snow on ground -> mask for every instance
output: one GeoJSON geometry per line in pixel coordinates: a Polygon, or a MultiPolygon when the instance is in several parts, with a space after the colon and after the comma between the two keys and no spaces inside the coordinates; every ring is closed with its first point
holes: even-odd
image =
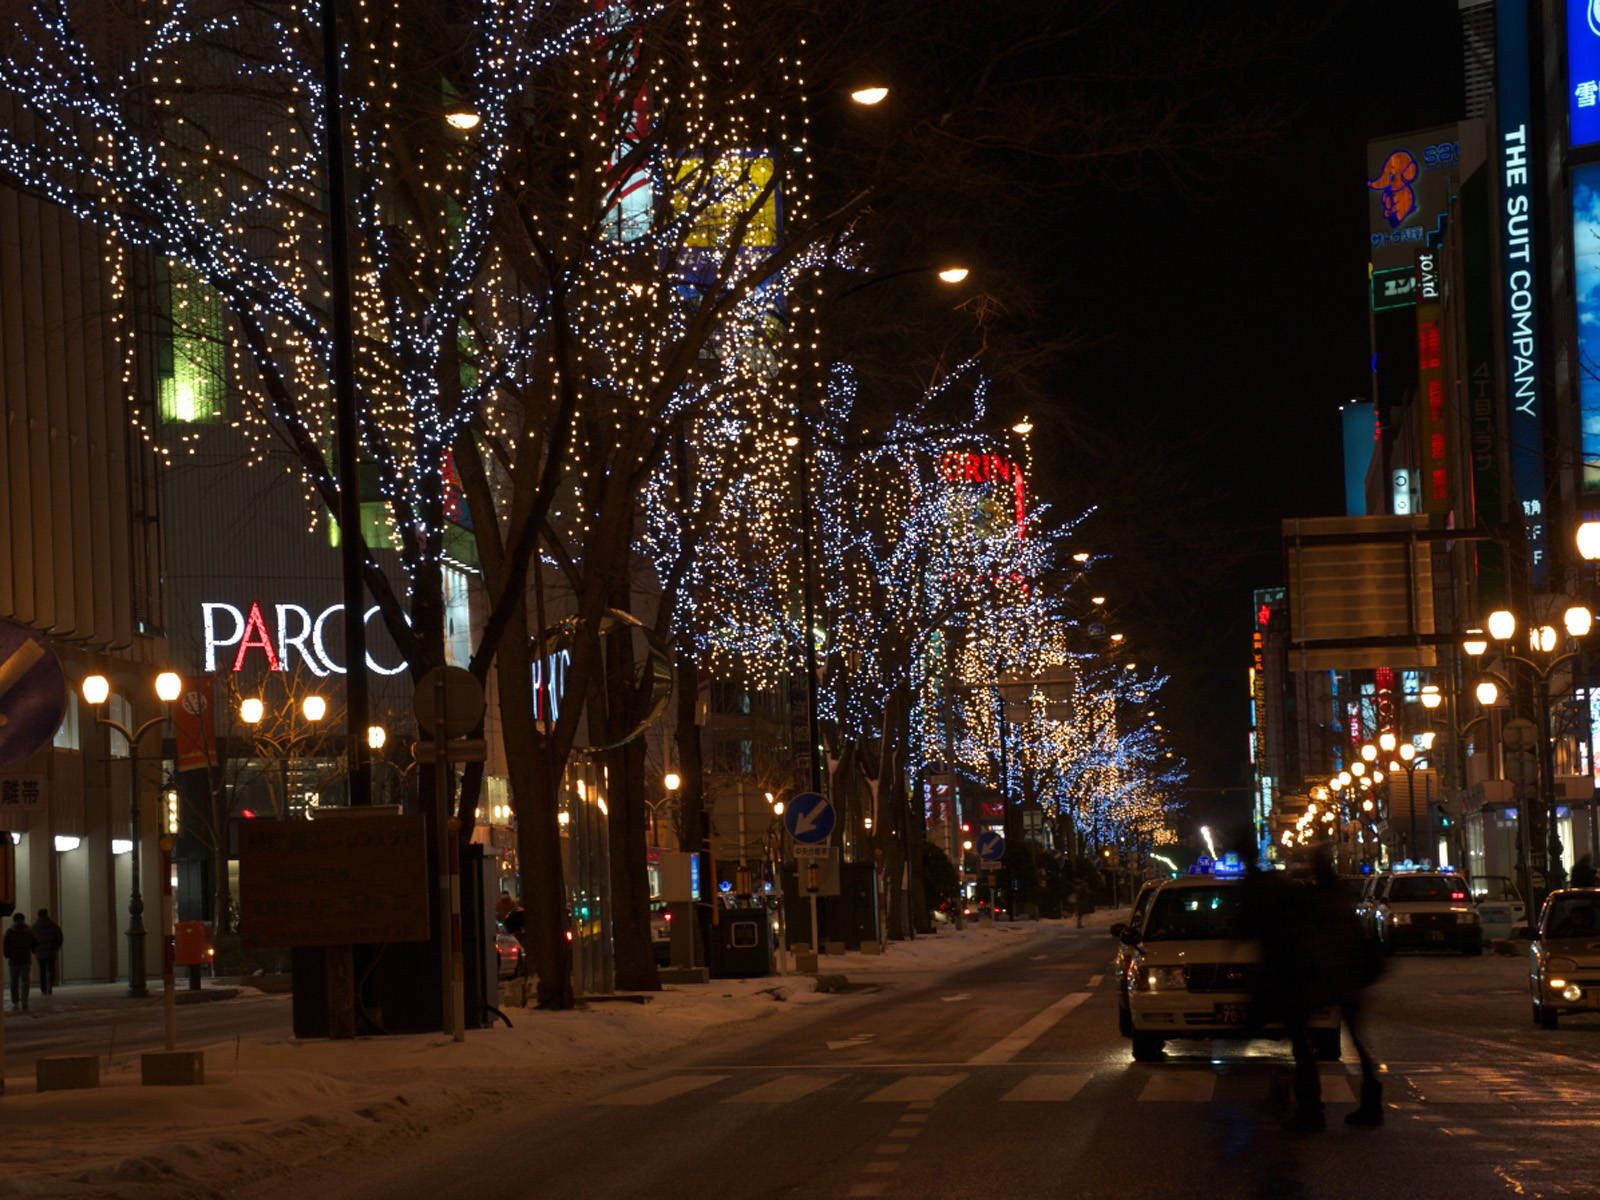
{"type": "MultiPolygon", "coordinates": [[[[787,976],[665,989],[644,1005],[609,1000],[560,1014],[508,1008],[514,1027],[469,1031],[462,1045],[436,1034],[303,1043],[277,1034],[206,1046],[206,1086],[193,1088],[142,1088],[136,1055],[121,1055],[111,1070],[103,1064],[99,1090],[35,1093],[31,1076],[8,1076],[0,1114],[7,1169],[0,1173],[0,1196],[96,1196],[177,1198],[232,1195],[267,1163],[300,1164],[392,1136],[420,1137],[479,1115],[487,1118],[535,1089],[543,1098],[584,1092],[604,1073],[642,1068],[658,1056],[759,1020],[794,1020],[842,998],[816,993],[808,977],[787,976]]],[[[1015,950],[1054,922],[973,926],[890,945],[884,955],[823,956],[822,974],[844,974],[853,982],[918,983],[982,958],[1015,950]]],[[[1098,914],[1089,921],[1103,929],[1116,914],[1098,914]]]]}

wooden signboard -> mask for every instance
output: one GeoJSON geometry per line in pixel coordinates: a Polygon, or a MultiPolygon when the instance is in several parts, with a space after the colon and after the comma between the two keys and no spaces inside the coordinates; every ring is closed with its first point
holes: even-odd
{"type": "Polygon", "coordinates": [[[424,822],[422,816],[354,815],[331,821],[244,820],[239,827],[241,941],[247,947],[296,947],[427,941],[430,935],[424,822]]]}

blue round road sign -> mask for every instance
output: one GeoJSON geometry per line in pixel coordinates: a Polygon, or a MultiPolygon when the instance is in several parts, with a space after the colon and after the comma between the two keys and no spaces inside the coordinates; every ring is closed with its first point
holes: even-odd
{"type": "Polygon", "coordinates": [[[986,831],[978,837],[975,843],[975,848],[981,862],[999,862],[1003,857],[1005,846],[1004,838],[999,834],[993,831],[986,831]]]}
{"type": "Polygon", "coordinates": [[[0,620],[0,767],[19,762],[47,744],[54,735],[65,714],[67,701],[66,682],[59,660],[44,637],[36,631],[14,622],[0,620]]]}
{"type": "Polygon", "coordinates": [[[795,795],[784,812],[784,820],[787,830],[797,843],[812,845],[826,844],[837,821],[835,811],[825,797],[818,793],[808,792],[795,795]]]}

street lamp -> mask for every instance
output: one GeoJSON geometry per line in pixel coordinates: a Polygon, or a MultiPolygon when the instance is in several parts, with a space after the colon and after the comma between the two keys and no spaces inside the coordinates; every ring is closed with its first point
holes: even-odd
{"type": "Polygon", "coordinates": [[[157,699],[165,706],[162,715],[150,719],[131,730],[120,722],[104,714],[103,707],[110,698],[110,682],[105,676],[97,674],[86,677],[81,684],[82,697],[95,711],[96,723],[119,732],[126,741],[130,766],[129,783],[129,815],[131,835],[129,922],[126,932],[129,952],[128,998],[141,998],[148,995],[144,956],[146,932],[143,918],[144,906],[141,884],[141,814],[138,763],[140,743],[150,732],[161,728],[170,717],[170,705],[179,698],[182,688],[181,677],[173,672],[160,672],[154,684],[157,699]]]}
{"type": "Polygon", "coordinates": [[[1475,696],[1481,706],[1488,708],[1496,706],[1499,701],[1499,687],[1493,680],[1483,679],[1475,686],[1475,696]]]}
{"type": "Polygon", "coordinates": [[[1367,762],[1370,763],[1376,760],[1378,752],[1378,748],[1369,742],[1361,747],[1360,752],[1361,758],[1367,762]]]}
{"type": "Polygon", "coordinates": [[[889,89],[885,86],[874,84],[858,88],[850,92],[850,99],[859,106],[872,107],[882,102],[889,94],[889,89]]]}
{"type": "Polygon", "coordinates": [[[1579,553],[1583,559],[1592,563],[1600,560],[1600,521],[1591,520],[1580,523],[1576,533],[1576,542],[1579,553]]]}
{"type": "Polygon", "coordinates": [[[305,697],[302,703],[302,713],[307,721],[313,723],[319,722],[326,716],[327,706],[324,698],[316,694],[310,694],[305,697]]]}
{"type": "Polygon", "coordinates": [[[681,776],[675,771],[667,771],[663,778],[663,785],[668,792],[676,792],[681,786],[681,776]]]}
{"type": "Polygon", "coordinates": [[[370,749],[377,751],[382,750],[386,742],[387,736],[385,728],[380,725],[370,725],[367,732],[367,743],[370,749]]]}
{"type": "Polygon", "coordinates": [[[1026,436],[1032,432],[1034,426],[1030,419],[1025,417],[1012,425],[1011,430],[1021,436],[1026,436]]]}

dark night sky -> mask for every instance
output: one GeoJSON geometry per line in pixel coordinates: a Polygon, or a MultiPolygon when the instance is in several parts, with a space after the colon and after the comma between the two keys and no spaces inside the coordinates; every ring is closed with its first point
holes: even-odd
{"type": "MultiPolygon", "coordinates": [[[[1362,1],[1329,7],[1324,30],[1280,48],[1228,86],[1280,101],[1288,127],[1257,155],[1228,163],[1197,188],[1112,194],[1062,213],[1054,234],[1060,260],[1053,304],[1061,320],[1094,339],[1058,376],[1064,429],[1080,421],[1121,443],[1121,454],[1084,455],[1067,439],[1036,440],[1052,491],[1103,503],[1113,561],[1104,570],[1132,644],[1174,675],[1165,703],[1169,724],[1202,789],[1245,782],[1250,589],[1284,577],[1277,523],[1285,516],[1343,512],[1337,405],[1367,392],[1365,144],[1369,137],[1456,119],[1462,111],[1456,0],[1409,0],[1401,4],[1362,1]]],[[[1191,812],[1208,820],[1243,819],[1246,801],[1212,794],[1193,796],[1191,812]]],[[[1265,5],[1218,5],[1246,16],[1265,5]]]]}

